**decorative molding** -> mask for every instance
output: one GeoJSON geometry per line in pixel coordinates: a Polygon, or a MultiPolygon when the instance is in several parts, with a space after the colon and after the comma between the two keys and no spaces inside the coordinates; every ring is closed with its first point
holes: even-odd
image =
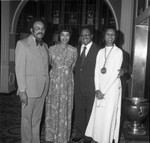
{"type": "Polygon", "coordinates": [[[114,10],[110,2],[108,1],[110,0],[105,0],[106,2],[109,6],[113,14],[115,21],[116,25],[116,29],[119,29],[118,21],[114,10]]]}
{"type": "Polygon", "coordinates": [[[16,10],[13,17],[12,22],[11,29],[10,33],[16,33],[16,28],[19,16],[20,16],[21,11],[26,3],[29,1],[27,0],[21,0],[21,1],[16,9],[16,10]]]}

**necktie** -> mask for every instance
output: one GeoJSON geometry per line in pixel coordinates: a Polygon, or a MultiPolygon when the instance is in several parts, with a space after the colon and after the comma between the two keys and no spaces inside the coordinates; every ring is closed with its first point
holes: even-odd
{"type": "Polygon", "coordinates": [[[84,49],[81,55],[81,66],[83,64],[86,56],[85,55],[86,47],[84,47],[84,49]]]}
{"type": "Polygon", "coordinates": [[[38,45],[42,46],[43,45],[43,41],[41,40],[36,39],[36,41],[35,39],[36,43],[37,47],[38,45]]]}
{"type": "Polygon", "coordinates": [[[44,58],[44,54],[42,44],[43,46],[43,42],[42,39],[38,40],[40,39],[35,39],[36,45],[37,47],[38,46],[38,47],[38,49],[42,57],[43,58],[44,58]],[[39,46],[38,45],[41,45],[39,46]]]}

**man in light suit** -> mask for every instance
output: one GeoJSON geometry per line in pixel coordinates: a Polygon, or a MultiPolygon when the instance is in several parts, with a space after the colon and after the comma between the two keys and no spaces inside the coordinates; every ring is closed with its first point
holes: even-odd
{"type": "Polygon", "coordinates": [[[74,141],[80,142],[80,140],[85,143],[88,143],[92,140],[84,136],[85,134],[86,127],[90,117],[94,100],[95,96],[94,76],[95,67],[96,59],[97,54],[99,49],[97,45],[92,41],[93,35],[93,33],[91,27],[87,26],[84,26],[81,31],[80,36],[81,47],[78,48],[78,56],[79,54],[78,59],[76,63],[75,72],[75,112],[74,116],[75,116],[73,129],[72,138],[71,140],[74,141]],[[84,62],[82,59],[84,51],[84,47],[86,47],[85,49],[85,53],[84,62]]]}
{"type": "Polygon", "coordinates": [[[20,98],[22,104],[21,123],[21,143],[40,143],[40,126],[43,109],[45,97],[46,97],[48,90],[49,81],[48,66],[48,50],[47,45],[43,42],[42,41],[43,35],[44,37],[46,27],[46,23],[41,19],[35,19],[31,21],[30,26],[31,35],[25,39],[17,41],[16,51],[15,64],[16,75],[18,86],[18,94],[20,98]]]}

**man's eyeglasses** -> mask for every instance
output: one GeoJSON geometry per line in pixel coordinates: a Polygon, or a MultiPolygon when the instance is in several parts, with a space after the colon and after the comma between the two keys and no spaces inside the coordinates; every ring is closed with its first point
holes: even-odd
{"type": "Polygon", "coordinates": [[[41,27],[34,27],[34,30],[37,31],[42,30],[40,31],[45,31],[45,27],[39,28],[41,27]]]}

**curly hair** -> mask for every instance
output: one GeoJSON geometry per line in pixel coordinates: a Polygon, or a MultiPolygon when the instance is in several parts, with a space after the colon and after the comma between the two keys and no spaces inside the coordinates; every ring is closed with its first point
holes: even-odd
{"type": "Polygon", "coordinates": [[[72,35],[72,29],[68,26],[61,26],[60,28],[59,26],[58,33],[60,36],[61,32],[69,32],[70,36],[72,35]]]}

